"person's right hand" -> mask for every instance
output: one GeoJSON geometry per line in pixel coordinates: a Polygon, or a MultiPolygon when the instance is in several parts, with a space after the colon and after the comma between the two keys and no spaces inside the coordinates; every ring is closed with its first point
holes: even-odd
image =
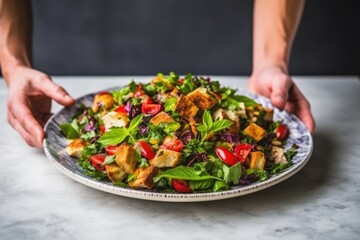
{"type": "Polygon", "coordinates": [[[42,144],[44,136],[43,128],[46,122],[51,115],[51,101],[52,99],[62,105],[68,106],[74,104],[74,99],[70,97],[66,91],[61,87],[53,82],[49,76],[39,71],[23,66],[19,66],[11,70],[11,72],[5,76],[9,88],[7,104],[7,118],[9,123],[15,130],[19,132],[28,145],[35,147],[42,148],[42,144]]]}

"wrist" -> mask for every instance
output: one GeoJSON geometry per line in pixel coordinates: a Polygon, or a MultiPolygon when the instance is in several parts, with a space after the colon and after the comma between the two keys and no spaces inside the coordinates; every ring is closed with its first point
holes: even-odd
{"type": "Polygon", "coordinates": [[[283,58],[273,57],[262,57],[264,58],[257,59],[253,64],[252,75],[253,75],[262,71],[267,68],[277,68],[281,70],[283,72],[288,74],[288,65],[287,61],[283,58]]]}
{"type": "Polygon", "coordinates": [[[1,72],[5,80],[9,85],[9,81],[14,73],[19,69],[22,68],[31,68],[31,66],[30,62],[25,59],[14,57],[16,56],[10,56],[6,57],[2,56],[0,64],[1,66],[1,72]]]}

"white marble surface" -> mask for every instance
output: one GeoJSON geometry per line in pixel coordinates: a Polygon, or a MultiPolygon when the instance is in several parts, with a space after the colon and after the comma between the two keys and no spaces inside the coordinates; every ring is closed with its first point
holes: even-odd
{"type": "MultiPolygon", "coordinates": [[[[359,190],[360,174],[360,107],[360,83],[358,77],[294,77],[297,83],[311,102],[318,127],[314,138],[315,146],[313,154],[307,165],[293,177],[275,186],[253,194],[231,199],[212,202],[192,203],[168,203],[144,201],[117,196],[90,188],[71,180],[55,168],[46,157],[42,151],[28,147],[19,136],[6,122],[6,89],[4,81],[0,80],[0,147],[1,151],[0,188],[0,239],[143,239],[311,239],[360,239],[360,194],[359,190]]],[[[94,91],[122,84],[131,77],[54,77],[55,81],[63,86],[75,97],[94,91]]],[[[245,87],[246,77],[217,77],[234,86],[245,87]]],[[[60,105],[54,105],[54,111],[60,110],[60,105]]],[[[150,78],[135,78],[144,81],[150,78]]]]}

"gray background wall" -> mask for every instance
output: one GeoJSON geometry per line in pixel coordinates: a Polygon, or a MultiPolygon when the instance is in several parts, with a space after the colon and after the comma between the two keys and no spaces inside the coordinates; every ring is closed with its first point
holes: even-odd
{"type": "MultiPolygon", "coordinates": [[[[34,24],[34,61],[35,67],[52,75],[99,75],[154,74],[173,70],[181,74],[190,72],[197,74],[250,75],[252,63],[252,0],[91,0],[33,0],[34,24]]],[[[306,5],[302,21],[294,44],[290,70],[292,74],[308,75],[312,74],[341,75],[358,75],[360,63],[359,58],[359,23],[358,19],[359,1],[355,0],[347,1],[309,0],[306,5]]]]}

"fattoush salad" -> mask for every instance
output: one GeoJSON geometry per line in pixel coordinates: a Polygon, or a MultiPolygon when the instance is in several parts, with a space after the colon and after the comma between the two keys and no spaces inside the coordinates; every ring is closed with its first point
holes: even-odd
{"type": "Polygon", "coordinates": [[[223,86],[217,81],[213,81],[208,77],[200,77],[189,74],[182,77],[172,72],[168,75],[159,74],[147,83],[137,83],[132,80],[127,86],[108,92],[100,92],[95,95],[92,106],[81,106],[71,120],[60,125],[61,131],[69,142],[66,148],[66,152],[77,159],[85,174],[99,180],[109,181],[118,186],[136,189],[147,189],[159,192],[171,192],[190,193],[223,191],[235,186],[243,186],[259,181],[264,181],[273,175],[283,171],[292,165],[292,159],[298,150],[296,144],[285,151],[284,145],[289,133],[288,127],[280,121],[273,121],[273,109],[266,108],[246,96],[238,95],[235,89],[223,86]]]}

